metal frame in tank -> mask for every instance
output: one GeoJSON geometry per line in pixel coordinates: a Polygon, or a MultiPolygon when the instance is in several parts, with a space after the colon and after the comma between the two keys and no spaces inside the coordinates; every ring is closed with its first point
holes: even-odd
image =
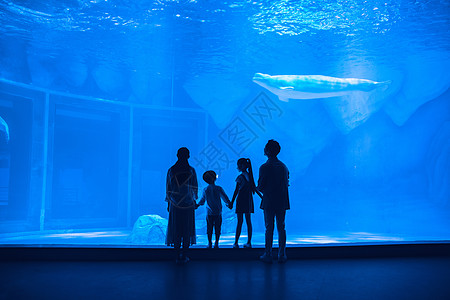
{"type": "MultiPolygon", "coordinates": [[[[27,211],[25,219],[6,222],[4,217],[0,222],[0,233],[11,232],[32,232],[56,229],[94,228],[130,228],[139,215],[153,213],[142,208],[143,201],[141,175],[142,159],[145,154],[141,153],[145,131],[154,120],[160,120],[170,122],[176,127],[186,123],[196,129],[195,138],[188,146],[194,154],[206,146],[208,129],[208,114],[202,109],[139,104],[68,94],[1,79],[0,84],[1,95],[6,95],[10,98],[21,99],[28,102],[31,107],[31,132],[29,167],[26,173],[31,178],[25,187],[29,191],[23,200],[26,205],[20,208],[27,211]],[[90,118],[108,120],[113,119],[120,123],[117,127],[118,147],[118,165],[117,216],[109,218],[71,219],[57,218],[53,217],[50,209],[53,201],[54,163],[55,128],[57,117],[66,116],[70,118],[90,118]]],[[[173,140],[158,144],[166,153],[172,153],[174,158],[166,158],[164,162],[168,167],[174,162],[177,144],[173,140]]],[[[158,201],[163,210],[165,207],[159,191],[152,201],[158,201]]]]}

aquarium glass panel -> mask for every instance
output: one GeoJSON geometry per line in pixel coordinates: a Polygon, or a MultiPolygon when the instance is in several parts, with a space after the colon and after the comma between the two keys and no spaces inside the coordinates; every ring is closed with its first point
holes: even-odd
{"type": "MultiPolygon", "coordinates": [[[[287,244],[392,243],[427,241],[448,241],[450,237],[450,79],[450,1],[343,0],[333,1],[284,1],[120,0],[0,1],[0,246],[37,244],[52,245],[164,246],[169,216],[166,189],[168,169],[176,163],[178,148],[187,147],[190,152],[189,163],[196,171],[199,201],[207,185],[203,173],[212,169],[217,175],[216,182],[231,200],[240,174],[237,163],[240,158],[250,159],[256,187],[260,176],[260,167],[268,160],[263,148],[272,138],[282,146],[278,157],[289,169],[289,209],[286,214],[287,244]]],[[[256,192],[252,197],[253,246],[263,246],[265,229],[261,199],[256,192]]],[[[230,246],[234,243],[237,222],[236,205],[230,210],[223,201],[221,245],[230,246]]],[[[207,207],[202,205],[195,210],[196,247],[207,246],[207,207]]],[[[240,244],[247,243],[247,225],[244,220],[240,244]]]]}

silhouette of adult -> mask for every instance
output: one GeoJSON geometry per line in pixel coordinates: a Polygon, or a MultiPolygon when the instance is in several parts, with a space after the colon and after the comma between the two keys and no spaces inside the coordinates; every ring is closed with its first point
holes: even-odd
{"type": "Polygon", "coordinates": [[[166,244],[174,247],[177,251],[176,263],[185,263],[190,260],[186,255],[189,246],[196,243],[195,224],[195,214],[196,200],[198,197],[198,184],[195,169],[189,165],[188,160],[190,156],[188,148],[183,147],[178,150],[177,154],[178,160],[167,172],[166,187],[166,200],[168,203],[168,208],[169,216],[166,239],[166,244]]]}
{"type": "Polygon", "coordinates": [[[273,259],[272,256],[272,251],[274,224],[275,218],[278,233],[279,245],[278,261],[283,263],[287,260],[286,251],[286,241],[285,220],[286,210],[290,209],[288,188],[289,184],[289,172],[285,164],[280,161],[277,157],[281,149],[279,143],[274,140],[269,140],[265,146],[264,153],[268,159],[259,169],[259,176],[257,189],[263,194],[260,208],[264,210],[265,229],[265,253],[259,258],[264,262],[271,263],[273,259]]]}

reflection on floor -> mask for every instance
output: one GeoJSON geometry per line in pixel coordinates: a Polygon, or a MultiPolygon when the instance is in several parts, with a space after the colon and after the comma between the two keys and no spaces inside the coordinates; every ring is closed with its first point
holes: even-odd
{"type": "MultiPolygon", "coordinates": [[[[0,234],[0,245],[8,245],[17,244],[30,245],[34,244],[51,245],[96,245],[139,246],[139,244],[132,244],[130,238],[131,230],[102,230],[83,231],[66,230],[64,231],[52,231],[0,234]]],[[[359,243],[391,243],[411,241],[424,241],[443,240],[426,237],[391,236],[382,234],[363,232],[348,232],[346,233],[338,233],[330,235],[293,235],[288,233],[288,239],[287,243],[291,245],[297,244],[336,244],[359,243]]],[[[220,245],[228,247],[234,243],[234,234],[225,234],[221,236],[220,245]]],[[[253,233],[252,245],[261,247],[264,243],[264,233],[253,233]]],[[[207,237],[203,233],[197,236],[197,243],[194,247],[202,247],[207,245],[207,237]]],[[[159,246],[164,245],[164,240],[156,240],[142,245],[159,246]]],[[[246,243],[247,237],[244,233],[239,240],[241,244],[246,243]]],[[[275,233],[274,242],[277,242],[275,233]]]]}
{"type": "Polygon", "coordinates": [[[0,299],[131,299],[250,299],[325,299],[344,299],[348,300],[373,299],[414,300],[418,299],[448,300],[450,293],[450,257],[413,258],[341,259],[314,259],[290,260],[285,264],[266,265],[256,260],[248,261],[231,261],[227,260],[211,261],[192,261],[183,266],[178,266],[172,261],[137,261],[133,262],[115,261],[104,262],[88,261],[22,261],[0,262],[0,299]]]}

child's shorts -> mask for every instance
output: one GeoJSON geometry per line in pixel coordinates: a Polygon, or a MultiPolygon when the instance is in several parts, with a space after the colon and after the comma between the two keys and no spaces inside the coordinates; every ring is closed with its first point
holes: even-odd
{"type": "Polygon", "coordinates": [[[220,234],[221,233],[222,217],[221,215],[207,215],[206,219],[207,223],[207,234],[212,234],[214,227],[214,230],[216,234],[220,234]]]}

